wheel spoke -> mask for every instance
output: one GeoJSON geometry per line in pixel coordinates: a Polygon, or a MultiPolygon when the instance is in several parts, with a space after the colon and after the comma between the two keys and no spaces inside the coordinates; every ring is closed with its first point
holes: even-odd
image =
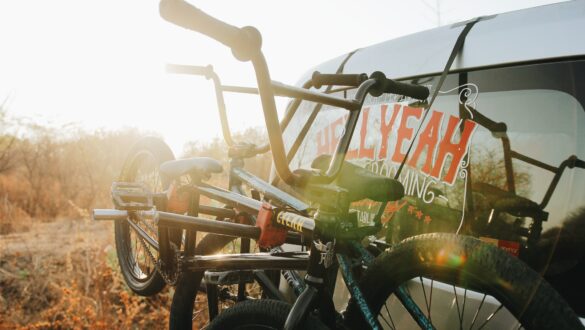
{"type": "Polygon", "coordinates": [[[493,319],[493,318],[496,314],[497,313],[503,308],[503,305],[501,303],[500,305],[493,313],[488,316],[484,322],[478,329],[478,330],[483,328],[489,321],[493,319]]]}
{"type": "Polygon", "coordinates": [[[471,330],[472,330],[475,323],[482,307],[483,307],[484,302],[487,295],[485,294],[484,294],[479,306],[474,316],[471,324],[469,328],[471,330]]]}
{"type": "Polygon", "coordinates": [[[426,292],[423,281],[422,276],[419,276],[419,278],[421,285],[425,302],[425,303],[427,310],[428,314],[427,315],[429,319],[429,322],[431,319],[431,313],[429,304],[427,301],[427,297],[426,292]]]}
{"type": "Polygon", "coordinates": [[[458,298],[456,290],[456,288],[453,284],[453,289],[455,297],[455,299],[457,310],[458,317],[460,324],[459,328],[461,329],[462,327],[462,317],[460,311],[459,303],[458,302],[458,298]]]}
{"type": "MultiPolygon", "coordinates": [[[[137,238],[135,234],[133,234],[133,249],[134,251],[133,258],[132,262],[135,267],[138,266],[137,263],[138,245],[137,238]]],[[[130,230],[132,230],[131,228],[130,230]]]]}
{"type": "Polygon", "coordinates": [[[434,284],[434,279],[435,278],[431,277],[431,285],[430,289],[428,309],[429,309],[429,313],[428,318],[429,316],[429,322],[432,324],[431,314],[432,304],[433,286],[434,284]]]}
{"type": "Polygon", "coordinates": [[[382,314],[378,315],[381,317],[379,318],[383,318],[382,319],[390,328],[394,330],[396,328],[394,327],[393,327],[391,323],[386,320],[386,319],[382,314]]]}
{"type": "Polygon", "coordinates": [[[392,323],[391,327],[392,329],[396,329],[396,328],[393,321],[391,314],[387,306],[387,303],[385,303],[384,306],[385,308],[391,323],[392,323]]]}
{"type": "Polygon", "coordinates": [[[462,321],[460,325],[460,329],[464,328],[463,327],[463,319],[465,314],[466,298],[467,289],[465,287],[464,290],[464,294],[462,308],[461,315],[461,319],[462,321]]]}

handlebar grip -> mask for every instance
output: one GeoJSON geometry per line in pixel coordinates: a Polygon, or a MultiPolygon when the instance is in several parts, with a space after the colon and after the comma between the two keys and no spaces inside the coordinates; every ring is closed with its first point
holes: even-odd
{"type": "Polygon", "coordinates": [[[369,92],[374,96],[379,96],[385,93],[389,93],[407,96],[410,97],[421,100],[427,99],[430,93],[428,88],[424,86],[410,84],[406,83],[398,82],[388,78],[380,71],[376,71],[370,75],[370,78],[375,79],[378,81],[377,85],[369,92]]]}
{"type": "Polygon", "coordinates": [[[585,169],[585,161],[578,158],[576,155],[572,155],[567,161],[569,169],[570,168],[574,168],[576,167],[585,169]]]}
{"type": "Polygon", "coordinates": [[[364,73],[360,74],[323,74],[317,71],[315,71],[312,76],[311,82],[315,88],[320,88],[324,85],[348,86],[357,87],[363,82],[368,79],[367,74],[364,73]]]}
{"type": "Polygon", "coordinates": [[[159,11],[162,18],[172,23],[182,27],[205,35],[231,48],[234,55],[238,59],[242,61],[247,61],[260,51],[262,41],[260,34],[255,28],[251,27],[238,28],[210,16],[199,9],[189,4],[183,0],[161,0],[159,6],[159,11]]]}
{"type": "Polygon", "coordinates": [[[165,68],[167,73],[197,75],[205,76],[209,80],[213,74],[213,67],[210,65],[204,67],[202,66],[183,65],[175,64],[166,64],[165,68]]]}

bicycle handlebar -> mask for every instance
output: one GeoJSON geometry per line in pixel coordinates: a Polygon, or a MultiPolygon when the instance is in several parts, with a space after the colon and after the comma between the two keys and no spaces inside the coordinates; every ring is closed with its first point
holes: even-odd
{"type": "Polygon", "coordinates": [[[388,78],[380,71],[376,71],[370,75],[370,78],[376,79],[378,83],[374,88],[370,90],[370,94],[375,97],[382,95],[384,93],[389,93],[407,96],[410,97],[421,100],[427,99],[430,93],[428,88],[424,86],[410,84],[406,83],[398,82],[388,78]]]}
{"type": "Polygon", "coordinates": [[[364,73],[360,74],[323,74],[317,71],[312,74],[311,80],[314,87],[318,89],[325,85],[348,86],[352,87],[356,87],[368,79],[368,75],[364,73]]]}
{"type": "Polygon", "coordinates": [[[570,169],[571,168],[577,167],[585,169],[585,161],[579,159],[574,156],[574,158],[572,160],[572,164],[569,165],[570,169]]]}
{"type": "MultiPolygon", "coordinates": [[[[395,81],[386,77],[382,72],[376,71],[370,75],[370,79],[376,79],[378,83],[370,90],[370,94],[376,97],[381,95],[384,93],[392,93],[406,96],[421,100],[425,100],[429,95],[430,93],[427,87],[405,83],[395,81]]],[[[320,88],[324,85],[331,85],[356,87],[360,85],[369,78],[367,74],[323,74],[317,71],[315,71],[312,76],[312,83],[315,88],[320,88]]]]}
{"type": "Polygon", "coordinates": [[[160,15],[166,20],[181,27],[206,35],[231,48],[234,55],[238,60],[245,61],[251,60],[254,56],[260,52],[262,41],[261,36],[257,29],[248,26],[243,28],[236,27],[210,16],[194,6],[187,3],[183,0],[161,0],[159,6],[160,15]]]}
{"type": "Polygon", "coordinates": [[[303,186],[309,182],[320,183],[329,183],[335,179],[341,167],[342,162],[355,128],[361,107],[368,93],[380,95],[385,92],[405,95],[420,99],[426,99],[430,93],[426,87],[395,82],[385,77],[383,73],[373,73],[377,77],[365,80],[358,86],[353,100],[338,99],[322,93],[305,91],[285,85],[274,84],[271,80],[267,64],[261,49],[261,37],[259,31],[252,27],[238,28],[211,17],[183,0],[161,0],[159,8],[161,16],[166,20],[181,27],[204,34],[231,48],[234,56],[240,61],[251,61],[254,68],[272,155],[277,174],[283,181],[294,186],[303,186]],[[274,91],[275,85],[289,91],[294,96],[323,103],[344,107],[350,111],[345,132],[339,143],[334,157],[326,173],[311,173],[307,175],[292,172],[288,163],[274,97],[274,91]]]}
{"type": "Polygon", "coordinates": [[[203,66],[186,65],[172,64],[166,64],[165,70],[169,73],[180,74],[197,75],[204,76],[208,79],[211,79],[214,74],[213,68],[211,65],[203,66]]]}

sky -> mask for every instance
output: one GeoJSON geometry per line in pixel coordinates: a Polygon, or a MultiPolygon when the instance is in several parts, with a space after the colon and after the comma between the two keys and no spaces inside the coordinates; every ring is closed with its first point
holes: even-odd
{"type": "MultiPolygon", "coordinates": [[[[1,0],[0,5],[0,104],[8,99],[8,114],[13,117],[25,117],[40,124],[56,126],[72,123],[88,131],[100,129],[112,130],[127,127],[134,127],[161,135],[178,155],[187,141],[208,141],[221,135],[213,89],[210,82],[201,77],[169,75],[163,70],[166,63],[201,65],[212,64],[225,84],[254,86],[253,73],[249,64],[234,60],[229,49],[201,35],[177,27],[159,18],[157,0],[104,0],[98,1],[76,0],[1,0]]],[[[236,26],[253,25],[261,31],[263,38],[263,50],[274,80],[294,85],[301,75],[319,63],[355,49],[416,32],[472,18],[550,3],[558,0],[507,0],[387,1],[361,0],[233,1],[218,0],[191,2],[210,14],[236,26]]],[[[235,131],[262,124],[261,110],[255,96],[230,96],[226,99],[231,127],[235,131]]],[[[280,100],[278,104],[283,106],[287,100],[280,100]]]]}

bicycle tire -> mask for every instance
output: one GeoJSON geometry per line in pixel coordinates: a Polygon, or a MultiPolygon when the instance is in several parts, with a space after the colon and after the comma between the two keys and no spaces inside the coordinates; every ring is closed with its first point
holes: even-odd
{"type": "MultiPolygon", "coordinates": [[[[165,282],[154,266],[152,272],[145,273],[143,269],[141,269],[138,260],[138,251],[145,248],[138,246],[142,243],[135,241],[133,247],[132,239],[133,231],[126,221],[116,221],[115,226],[115,236],[116,250],[119,264],[125,281],[129,288],[135,293],[142,296],[151,296],[160,292],[165,286],[165,282]]],[[[151,166],[151,168],[160,181],[162,190],[168,188],[170,182],[157,174],[158,166],[164,162],[175,159],[171,149],[160,139],[153,137],[145,137],[137,142],[132,148],[127,157],[118,180],[128,182],[135,182],[138,180],[137,175],[141,165],[151,166]],[[152,164],[146,164],[149,160],[152,164]]],[[[151,225],[156,229],[156,224],[151,225]]],[[[158,187],[149,187],[152,189],[158,187]]]]}
{"type": "MultiPolygon", "coordinates": [[[[360,286],[371,311],[380,318],[382,308],[396,289],[414,278],[420,278],[422,287],[423,277],[452,285],[457,297],[455,286],[475,291],[493,296],[511,313],[525,329],[582,329],[583,327],[576,315],[558,293],[538,274],[522,262],[497,247],[486,244],[474,238],[450,234],[437,233],[417,236],[405,240],[377,257],[360,280],[360,286]]],[[[356,301],[350,301],[343,320],[350,328],[361,329],[367,326],[356,301]]],[[[452,303],[457,302],[457,311],[461,328],[467,321],[473,327],[477,320],[474,312],[465,314],[465,306],[462,307],[463,312],[459,315],[459,302],[454,299],[452,303]]],[[[432,321],[432,291],[427,305],[426,292],[424,298],[426,306],[421,303],[421,310],[429,309],[427,317],[432,321]]],[[[483,299],[476,314],[483,307],[483,299]]]]}
{"type": "MultiPolygon", "coordinates": [[[[268,299],[263,299],[259,300],[253,300],[241,302],[219,314],[209,325],[208,330],[234,330],[257,329],[281,329],[284,327],[286,320],[291,308],[290,304],[281,301],[268,299]]],[[[330,329],[321,322],[315,317],[310,314],[305,321],[300,327],[302,329],[312,329],[317,330],[330,329]]]]}

